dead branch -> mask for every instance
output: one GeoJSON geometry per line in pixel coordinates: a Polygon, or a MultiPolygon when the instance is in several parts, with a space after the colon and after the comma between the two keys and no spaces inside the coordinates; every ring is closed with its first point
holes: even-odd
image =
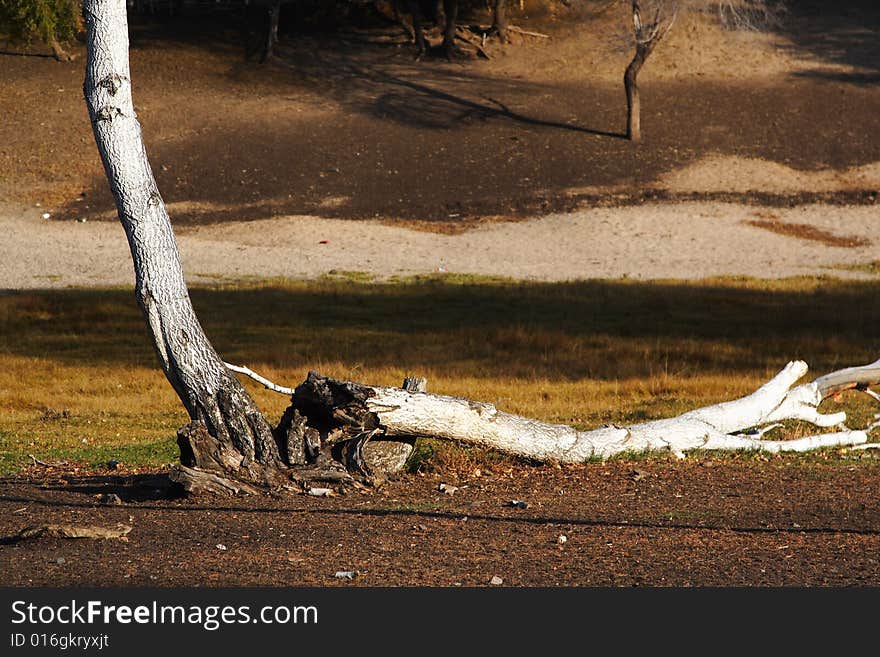
{"type": "Polygon", "coordinates": [[[31,454],[26,455],[32,460],[34,466],[39,466],[49,468],[68,466],[68,462],[63,460],[55,462],[46,462],[38,459],[31,454]]]}
{"type": "Polygon", "coordinates": [[[874,393],[868,390],[869,386],[880,384],[880,359],[867,365],[842,369],[820,377],[815,381],[823,397],[835,396],[848,389],[856,389],[861,390],[877,398],[874,393]]]}
{"type": "Polygon", "coordinates": [[[860,445],[868,441],[868,430],[853,430],[843,426],[846,413],[821,413],[816,409],[825,397],[819,382],[830,380],[845,384],[847,375],[861,379],[865,368],[850,368],[795,387],[795,383],[807,372],[807,364],[794,360],[752,395],[685,413],[677,417],[626,426],[612,425],[585,431],[504,413],[491,404],[439,395],[336,381],[313,373],[295,390],[292,406],[325,436],[333,435],[336,441],[350,440],[361,450],[370,439],[401,440],[416,436],[446,439],[483,446],[534,460],[576,463],[632,452],[666,451],[680,456],[692,450],[756,450],[770,453],[806,451],[828,447],[860,445]],[[766,440],[761,437],[770,428],[754,433],[741,433],[751,428],[775,424],[787,420],[804,420],[818,427],[839,427],[838,431],[813,435],[794,440],[766,440]]]}
{"type": "Polygon", "coordinates": [[[10,542],[47,537],[52,538],[79,539],[84,538],[100,540],[107,539],[115,539],[127,541],[127,535],[132,530],[131,526],[120,523],[114,526],[59,524],[51,524],[31,526],[24,528],[14,535],[6,538],[4,542],[10,542]]]}
{"type": "Polygon", "coordinates": [[[514,32],[525,36],[529,36],[537,38],[549,39],[551,38],[549,35],[537,32],[525,30],[516,26],[510,25],[507,28],[508,31],[514,32]]]}
{"type": "Polygon", "coordinates": [[[174,482],[182,486],[187,493],[196,494],[207,493],[230,496],[245,494],[256,494],[258,489],[238,480],[227,478],[214,473],[205,471],[198,468],[191,468],[183,465],[179,465],[170,471],[169,478],[174,482]]]}
{"type": "Polygon", "coordinates": [[[289,396],[293,394],[293,389],[280,386],[265,378],[246,367],[234,365],[224,361],[225,366],[232,371],[238,373],[245,375],[261,384],[266,388],[275,392],[289,396]]]}
{"type": "Polygon", "coordinates": [[[457,27],[455,37],[474,47],[478,54],[488,60],[492,58],[485,49],[478,38],[465,28],[457,27]]]}

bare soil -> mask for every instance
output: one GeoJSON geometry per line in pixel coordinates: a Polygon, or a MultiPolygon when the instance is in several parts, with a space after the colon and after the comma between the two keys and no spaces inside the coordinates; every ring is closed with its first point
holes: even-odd
{"type": "Polygon", "coordinates": [[[20,586],[153,586],[258,585],[483,586],[496,575],[510,586],[843,586],[880,584],[880,469],[872,456],[851,462],[834,457],[807,464],[790,459],[614,462],[561,468],[504,462],[461,470],[448,466],[443,473],[408,474],[376,491],[332,497],[162,499],[146,476],[37,470],[0,482],[0,535],[9,536],[32,524],[72,523],[132,526],[127,541],[45,538],[0,542],[0,584],[20,586]],[[122,504],[100,504],[100,497],[111,492],[120,495],[122,504]],[[452,496],[438,491],[440,482],[459,487],[452,496]],[[336,580],[336,571],[356,571],[354,580],[336,580]],[[510,505],[514,500],[528,503],[526,509],[510,505]]]}
{"type": "MultiPolygon", "coordinates": [[[[642,78],[645,143],[635,146],[623,138],[625,105],[620,78],[628,53],[614,44],[623,16],[604,13],[572,26],[563,17],[513,17],[554,37],[546,40],[515,35],[512,45],[490,44],[493,60],[471,59],[414,61],[412,44],[376,42],[391,29],[289,35],[267,67],[245,61],[235,25],[218,21],[138,22],[132,30],[132,72],[136,106],[157,180],[177,224],[234,221],[291,215],[463,224],[475,220],[517,218],[584,207],[680,200],[721,200],[786,206],[818,201],[848,204],[874,204],[880,183],[879,95],[876,91],[878,10],[865,0],[849,0],[815,13],[814,3],[797,3],[780,30],[766,34],[732,34],[693,18],[680,25],[646,65],[642,78]]],[[[112,218],[113,206],[95,150],[81,92],[83,64],[63,65],[45,57],[4,56],[0,72],[0,199],[39,204],[57,219],[112,218]]]]}
{"type": "MultiPolygon", "coordinates": [[[[510,46],[491,46],[492,60],[412,62],[412,47],[355,35],[299,36],[285,41],[276,60],[264,68],[245,62],[229,26],[136,24],[133,34],[133,77],[137,107],[160,187],[179,227],[302,215],[342,219],[372,219],[421,228],[433,221],[448,233],[473,224],[583,208],[688,200],[786,207],[818,202],[841,207],[876,204],[880,155],[879,12],[869,1],[793,3],[787,24],[769,36],[719,41],[721,32],[695,24],[677,31],[643,72],[644,143],[636,147],[623,139],[623,96],[618,80],[621,56],[596,37],[604,28],[578,34],[547,15],[524,25],[552,33],[552,40],[520,38],[510,46]]],[[[868,452],[860,461],[835,455],[810,459],[648,460],[559,468],[504,461],[404,476],[375,491],[321,499],[308,497],[217,499],[169,498],[137,473],[34,468],[0,482],[0,536],[11,537],[25,526],[45,523],[131,524],[128,541],[46,538],[0,541],[0,584],[20,586],[133,585],[485,585],[496,575],[508,585],[880,585],[880,480],[876,462],[868,452]],[[358,572],[354,581],[334,579],[338,569],[358,572]],[[454,496],[438,491],[441,481],[459,486],[454,496]],[[99,502],[106,492],[120,495],[119,505],[99,502]]],[[[62,65],[43,57],[8,55],[0,66],[0,201],[50,212],[54,219],[110,219],[113,213],[81,98],[82,65],[62,65]]]]}

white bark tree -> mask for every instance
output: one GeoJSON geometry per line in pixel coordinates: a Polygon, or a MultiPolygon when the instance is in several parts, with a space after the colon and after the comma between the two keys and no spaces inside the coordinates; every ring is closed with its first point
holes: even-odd
{"type": "Polygon", "coordinates": [[[205,336],[191,305],[171,224],[148,162],[132,99],[125,0],[84,0],[88,52],[84,92],[96,141],[132,253],[136,294],[163,370],[192,419],[178,434],[182,463],[174,476],[186,489],[231,493],[295,485],[307,487],[314,480],[344,481],[355,475],[379,477],[402,466],[416,437],[427,436],[476,444],[541,461],[580,462],[630,452],[665,450],[680,454],[693,449],[795,451],[842,445],[861,445],[868,440],[867,432],[844,428],[845,413],[821,414],[816,409],[823,399],[854,387],[880,398],[868,388],[880,382],[880,360],[868,366],[840,370],[810,383],[792,387],[806,372],[807,364],[795,360],[751,396],[689,412],[674,418],[625,427],[607,426],[586,432],[507,414],[488,404],[425,393],[424,381],[406,380],[403,388],[374,387],[324,378],[314,373],[293,391],[277,386],[246,369],[225,364],[205,336]],[[274,431],[230,369],[253,377],[274,390],[292,395],[292,402],[274,431]],[[788,419],[806,420],[820,427],[839,427],[835,432],[789,441],[773,441],[739,433],[754,426],[776,423],[788,419]]]}
{"type": "Polygon", "coordinates": [[[206,465],[205,459],[254,481],[265,481],[282,461],[270,427],[244,388],[225,366],[202,331],[190,301],[171,224],[148,161],[133,103],[129,66],[126,0],[85,0],[83,10],[87,33],[87,56],[84,93],[97,145],[128,241],[134,265],[136,297],[147,322],[161,366],[194,422],[180,437],[183,464],[206,465]],[[211,450],[202,444],[206,435],[211,436],[211,450]]]}

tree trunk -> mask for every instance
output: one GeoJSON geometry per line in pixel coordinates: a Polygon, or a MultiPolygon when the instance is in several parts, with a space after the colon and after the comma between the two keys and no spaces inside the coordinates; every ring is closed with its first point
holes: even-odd
{"type": "Polygon", "coordinates": [[[459,0],[443,0],[443,6],[445,18],[444,34],[443,38],[442,47],[445,55],[449,60],[455,55],[455,40],[458,10],[459,10],[459,0]]]}
{"type": "Polygon", "coordinates": [[[62,62],[68,62],[73,61],[77,58],[66,51],[58,40],[54,37],[52,37],[49,44],[52,49],[55,60],[62,62]]]}
{"type": "Polygon", "coordinates": [[[638,75],[652,49],[647,44],[637,44],[635,55],[625,70],[624,81],[627,103],[627,117],[626,136],[630,141],[637,142],[641,140],[640,105],[640,93],[638,85],[638,75]]]}
{"type": "Polygon", "coordinates": [[[96,141],[130,248],[134,265],[136,298],[145,318],[164,373],[182,401],[193,424],[179,435],[183,465],[226,471],[246,480],[265,482],[282,459],[270,427],[238,380],[228,371],[206,337],[194,313],[187,290],[172,227],[149,164],[133,106],[128,58],[128,33],[125,0],[85,0],[84,5],[88,51],[84,92],[96,141]],[[211,441],[196,440],[201,428],[211,441]]]}
{"type": "Polygon", "coordinates": [[[671,3],[657,2],[653,4],[653,16],[647,24],[643,21],[640,0],[631,0],[631,11],[635,44],[635,53],[624,74],[624,83],[627,100],[627,121],[626,136],[630,141],[637,142],[641,140],[641,118],[640,95],[638,84],[638,75],[646,61],[656,46],[672,27],[678,14],[679,6],[676,1],[671,3]]]}
{"type": "Polygon", "coordinates": [[[413,32],[413,37],[417,47],[417,59],[425,56],[428,52],[427,42],[424,35],[424,23],[425,19],[421,5],[421,0],[407,0],[407,6],[412,20],[413,32]]]}
{"type": "Polygon", "coordinates": [[[507,0],[495,0],[492,28],[498,36],[501,43],[508,43],[508,24],[506,12],[506,4],[507,0]]]}
{"type": "Polygon", "coordinates": [[[273,56],[275,47],[278,41],[278,31],[279,25],[281,4],[280,0],[274,0],[269,7],[268,26],[263,55],[261,59],[262,64],[266,62],[273,56]]]}

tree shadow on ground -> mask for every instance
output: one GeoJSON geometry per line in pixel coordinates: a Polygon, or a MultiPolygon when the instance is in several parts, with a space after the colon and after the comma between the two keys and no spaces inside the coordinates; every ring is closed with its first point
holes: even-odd
{"type": "MultiPolygon", "coordinates": [[[[454,377],[551,379],[560,381],[585,379],[615,380],[656,376],[659,371],[697,375],[774,371],[788,358],[804,358],[817,373],[876,359],[880,347],[874,328],[880,321],[876,282],[806,284],[802,290],[764,284],[702,283],[695,285],[603,281],[564,283],[457,283],[431,277],[408,284],[358,284],[346,280],[192,290],[193,301],[208,336],[226,360],[261,367],[308,370],[322,363],[355,363],[368,368],[394,368],[454,377]]],[[[0,352],[87,367],[107,365],[156,366],[144,323],[129,291],[120,290],[12,291],[0,295],[0,352]]]]}
{"type": "MultiPolygon", "coordinates": [[[[325,508],[286,504],[283,500],[266,502],[260,499],[236,504],[223,499],[205,506],[203,499],[182,496],[170,487],[162,494],[153,493],[154,488],[144,489],[143,480],[147,477],[152,485],[163,476],[158,475],[113,476],[93,475],[73,477],[65,484],[43,484],[41,490],[64,494],[65,500],[38,499],[24,495],[0,494],[0,503],[30,504],[65,509],[84,508],[95,509],[94,500],[76,502],[77,494],[92,498],[97,494],[119,494],[125,503],[140,511],[156,511],[185,515],[194,514],[197,519],[207,512],[220,514],[273,515],[288,513],[311,517],[368,522],[372,518],[399,518],[413,521],[440,520],[461,521],[462,511],[387,508],[363,508],[325,508]]],[[[740,519],[717,518],[698,523],[672,519],[654,520],[634,518],[586,517],[580,509],[574,507],[570,514],[542,513],[525,515],[516,513],[497,514],[468,511],[469,522],[508,523],[530,526],[558,526],[630,529],[634,528],[657,529],[667,531],[696,530],[709,533],[719,531],[741,534],[791,534],[800,535],[823,534],[867,536],[880,536],[880,530],[872,527],[848,527],[846,522],[833,526],[788,526],[765,519],[761,523],[749,524],[740,519]]],[[[5,540],[6,544],[18,542],[13,535],[5,540]]]]}
{"type": "MultiPolygon", "coordinates": [[[[692,80],[644,82],[644,142],[636,147],[620,137],[626,106],[620,84],[585,79],[579,83],[505,77],[488,62],[413,62],[411,45],[382,44],[335,35],[298,35],[284,42],[268,67],[244,61],[235,26],[180,25],[133,29],[132,63],[139,117],[160,188],[166,201],[190,204],[173,210],[171,219],[179,224],[262,218],[286,214],[310,214],[329,217],[456,221],[462,223],[481,217],[516,218],[598,204],[626,204],[681,198],[645,187],[663,185],[664,175],[710,156],[750,157],[782,163],[796,170],[845,169],[880,160],[877,117],[880,101],[865,85],[820,82],[815,75],[777,83],[692,80]],[[620,190],[613,199],[606,190],[620,190]]],[[[64,161],[57,174],[84,166],[94,177],[69,202],[52,216],[70,218],[112,216],[113,202],[95,164],[87,121],[74,134],[67,114],[33,112],[0,138],[10,141],[8,151],[33,153],[29,162],[64,161]],[[64,136],[50,145],[36,138],[47,132],[64,136]]],[[[872,47],[860,32],[853,38],[865,47],[817,48],[817,58],[864,61],[871,76],[872,47]]],[[[52,92],[80,85],[41,61],[23,72],[52,92]]],[[[782,27],[798,40],[798,25],[810,22],[806,9],[792,7],[792,19],[782,27]]],[[[772,203],[812,202],[823,198],[787,196],[772,203]]],[[[760,201],[757,195],[747,193],[721,200],[760,201]]],[[[848,34],[845,21],[834,33],[844,43],[848,34]]],[[[80,95],[68,113],[84,114],[80,95]]]]}
{"type": "Polygon", "coordinates": [[[874,0],[799,0],[787,4],[779,32],[792,41],[793,48],[800,53],[806,52],[816,60],[817,68],[799,75],[821,79],[863,85],[874,85],[880,83],[880,5],[874,0]],[[858,69],[852,72],[829,70],[827,65],[841,65],[858,69]]]}

